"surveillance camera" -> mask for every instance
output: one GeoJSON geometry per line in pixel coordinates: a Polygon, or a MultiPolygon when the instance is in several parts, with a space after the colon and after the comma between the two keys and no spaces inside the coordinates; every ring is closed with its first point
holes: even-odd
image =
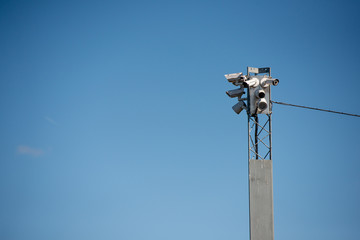
{"type": "Polygon", "coordinates": [[[259,79],[255,78],[250,79],[243,82],[245,83],[243,83],[245,87],[257,87],[259,84],[259,79]]]}
{"type": "Polygon", "coordinates": [[[229,82],[233,82],[238,81],[240,80],[242,76],[242,72],[238,73],[226,74],[225,76],[229,82]]]}
{"type": "Polygon", "coordinates": [[[257,103],[258,110],[261,112],[267,109],[268,105],[265,99],[264,98],[260,98],[257,103]]]}
{"type": "Polygon", "coordinates": [[[275,86],[277,86],[279,82],[279,79],[273,79],[272,84],[275,86]]]}
{"type": "Polygon", "coordinates": [[[243,88],[239,88],[239,89],[230,90],[225,93],[231,98],[237,97],[241,97],[245,92],[243,88]]]}
{"type": "Polygon", "coordinates": [[[261,89],[257,89],[255,92],[255,96],[258,98],[264,98],[265,96],[265,91],[261,89]]]}
{"type": "Polygon", "coordinates": [[[232,73],[234,74],[229,74],[225,75],[225,76],[229,82],[233,83],[236,86],[241,86],[243,82],[247,79],[247,77],[241,73],[232,73]]]}
{"type": "Polygon", "coordinates": [[[262,79],[260,84],[261,84],[262,87],[269,87],[270,83],[271,84],[275,86],[277,86],[279,82],[279,80],[277,79],[269,79],[266,78],[262,79]]]}
{"type": "Polygon", "coordinates": [[[233,109],[235,113],[239,114],[243,109],[246,109],[246,104],[242,101],[240,101],[231,108],[233,109]]]}

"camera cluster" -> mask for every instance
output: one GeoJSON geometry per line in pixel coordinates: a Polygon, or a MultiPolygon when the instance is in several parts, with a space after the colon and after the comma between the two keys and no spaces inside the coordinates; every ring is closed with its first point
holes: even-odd
{"type": "Polygon", "coordinates": [[[238,98],[238,102],[232,108],[238,115],[242,110],[246,109],[248,114],[252,116],[259,114],[271,114],[270,95],[270,85],[277,86],[280,80],[274,79],[270,76],[270,68],[258,68],[248,67],[248,74],[244,75],[242,72],[238,73],[226,74],[225,76],[228,81],[239,88],[232,90],[227,91],[226,94],[231,98],[238,98]],[[245,93],[245,89],[247,89],[248,95],[246,99],[242,97],[245,93]],[[256,75],[250,75],[250,73],[254,73],[256,75]],[[247,104],[244,102],[247,101],[247,104]]]}

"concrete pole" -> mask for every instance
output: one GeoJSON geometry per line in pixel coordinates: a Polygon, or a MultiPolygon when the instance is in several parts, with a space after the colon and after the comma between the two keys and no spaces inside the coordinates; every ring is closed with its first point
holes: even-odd
{"type": "MultiPolygon", "coordinates": [[[[249,166],[249,207],[250,229],[250,240],[274,240],[274,228],[273,205],[273,181],[271,151],[271,118],[269,115],[269,121],[262,128],[268,127],[269,137],[269,146],[268,147],[269,151],[267,155],[271,158],[266,160],[266,157],[260,156],[259,150],[259,142],[257,129],[253,132],[255,136],[251,137],[251,126],[250,121],[252,117],[249,116],[249,166]],[[253,144],[253,140],[255,140],[255,144],[253,144]]],[[[258,123],[258,116],[252,118],[256,125],[262,126],[258,123]]]]}

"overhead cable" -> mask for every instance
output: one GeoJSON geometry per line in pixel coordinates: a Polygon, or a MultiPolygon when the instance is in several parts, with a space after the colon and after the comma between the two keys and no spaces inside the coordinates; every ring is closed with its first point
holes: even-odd
{"type": "Polygon", "coordinates": [[[275,103],[277,104],[289,106],[303,108],[308,109],[321,111],[333,113],[345,115],[357,117],[360,117],[360,115],[356,114],[347,113],[341,112],[330,110],[323,109],[311,107],[298,105],[286,103],[282,102],[272,101],[270,102],[275,103]]]}

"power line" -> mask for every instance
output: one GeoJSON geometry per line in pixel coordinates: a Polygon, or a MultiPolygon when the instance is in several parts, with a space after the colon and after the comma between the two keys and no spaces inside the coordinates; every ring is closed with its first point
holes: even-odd
{"type": "Polygon", "coordinates": [[[292,104],[280,102],[275,101],[271,101],[272,103],[276,103],[277,104],[289,106],[303,108],[308,109],[321,111],[333,113],[345,115],[357,117],[360,117],[360,115],[356,114],[347,113],[341,112],[330,110],[323,109],[311,107],[304,106],[292,104]]]}

